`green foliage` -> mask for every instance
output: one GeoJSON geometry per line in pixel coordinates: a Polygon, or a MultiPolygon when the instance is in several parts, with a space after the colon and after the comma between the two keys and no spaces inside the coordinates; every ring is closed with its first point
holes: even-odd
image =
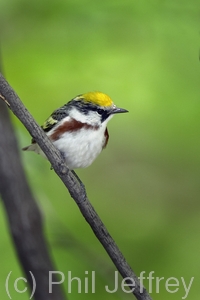
{"type": "MultiPolygon", "coordinates": [[[[127,259],[138,275],[145,270],[147,275],[151,270],[159,277],[184,277],[187,283],[193,275],[195,279],[187,299],[198,299],[198,267],[200,244],[199,240],[200,194],[199,184],[200,170],[200,155],[199,122],[200,100],[199,75],[200,66],[198,58],[199,44],[199,0],[183,1],[178,0],[160,1],[156,0],[146,1],[119,0],[99,1],[50,1],[0,0],[1,40],[4,66],[7,79],[40,125],[57,108],[75,96],[88,91],[99,90],[110,95],[116,104],[129,110],[129,114],[117,116],[109,123],[110,140],[107,148],[92,166],[87,169],[77,171],[86,186],[89,198],[98,212],[127,259]]],[[[46,232],[58,270],[67,273],[70,269],[75,276],[84,276],[85,271],[96,270],[97,294],[77,294],[76,290],[70,295],[70,299],[95,299],[127,299],[133,296],[124,293],[112,294],[105,293],[104,286],[114,278],[114,269],[106,254],[83,219],[64,187],[45,160],[31,153],[21,153],[25,168],[32,188],[44,214],[46,232]]],[[[16,276],[20,272],[5,225],[4,212],[2,212],[0,238],[2,242],[0,252],[3,263],[0,270],[1,294],[6,298],[4,286],[5,278],[11,269],[16,276]]],[[[153,285],[153,299],[181,299],[185,294],[182,285],[177,293],[167,293],[163,282],[159,294],[153,285]]],[[[21,148],[29,143],[29,135],[20,123],[13,117],[21,148]]],[[[15,295],[15,299],[28,299],[28,295],[15,295]]]]}

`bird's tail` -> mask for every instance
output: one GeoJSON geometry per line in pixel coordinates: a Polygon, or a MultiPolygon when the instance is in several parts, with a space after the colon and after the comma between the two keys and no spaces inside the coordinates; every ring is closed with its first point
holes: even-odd
{"type": "Polygon", "coordinates": [[[33,143],[30,145],[23,148],[21,149],[24,151],[32,151],[43,156],[43,157],[47,157],[46,156],[38,145],[38,144],[34,142],[35,143],[33,143]]]}
{"type": "Polygon", "coordinates": [[[32,144],[28,146],[27,146],[21,149],[24,151],[36,151],[37,147],[38,147],[37,144],[32,144]]]}

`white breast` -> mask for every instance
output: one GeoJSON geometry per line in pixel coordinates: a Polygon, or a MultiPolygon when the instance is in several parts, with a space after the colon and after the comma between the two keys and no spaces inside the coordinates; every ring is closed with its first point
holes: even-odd
{"type": "Polygon", "coordinates": [[[83,168],[88,167],[96,158],[102,150],[103,146],[105,142],[105,137],[104,133],[106,128],[106,121],[97,129],[91,129],[83,128],[79,130],[72,132],[66,132],[60,136],[59,140],[53,142],[56,147],[61,151],[64,156],[66,160],[67,165],[70,169],[83,168]]]}

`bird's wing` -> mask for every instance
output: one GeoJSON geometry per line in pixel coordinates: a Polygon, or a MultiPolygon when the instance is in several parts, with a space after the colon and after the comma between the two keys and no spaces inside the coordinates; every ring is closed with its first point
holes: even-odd
{"type": "Polygon", "coordinates": [[[67,111],[65,106],[62,107],[54,111],[50,116],[44,123],[41,127],[42,127],[42,128],[45,132],[49,132],[56,124],[64,118],[68,116],[68,111],[67,111]]]}
{"type": "Polygon", "coordinates": [[[47,132],[51,130],[58,122],[58,120],[57,120],[53,117],[53,113],[43,124],[42,126],[41,126],[44,131],[47,132]]]}
{"type": "MultiPolygon", "coordinates": [[[[41,127],[45,132],[49,132],[56,124],[64,118],[68,116],[68,110],[66,108],[67,105],[65,105],[60,108],[54,111],[50,116],[44,123],[41,127]]],[[[36,141],[32,138],[31,143],[32,144],[28,146],[23,148],[22,150],[27,151],[25,150],[36,151],[38,153],[40,153],[35,150],[35,147],[39,147],[36,145],[36,141]]]]}

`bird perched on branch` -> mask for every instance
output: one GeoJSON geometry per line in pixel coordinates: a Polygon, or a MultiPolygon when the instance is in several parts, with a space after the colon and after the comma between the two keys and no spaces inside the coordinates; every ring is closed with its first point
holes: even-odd
{"type": "MultiPolygon", "coordinates": [[[[114,114],[129,112],[125,109],[116,107],[116,106],[108,95],[100,92],[91,92],[79,95],[78,95],[66,104],[53,112],[50,117],[46,120],[42,126],[42,128],[58,150],[59,150],[65,159],[69,169],[84,168],[89,166],[106,146],[108,141],[109,136],[107,128],[107,124],[114,114]]],[[[22,149],[25,151],[33,151],[46,157],[42,150],[36,142],[32,139],[32,144],[22,149]]]]}

